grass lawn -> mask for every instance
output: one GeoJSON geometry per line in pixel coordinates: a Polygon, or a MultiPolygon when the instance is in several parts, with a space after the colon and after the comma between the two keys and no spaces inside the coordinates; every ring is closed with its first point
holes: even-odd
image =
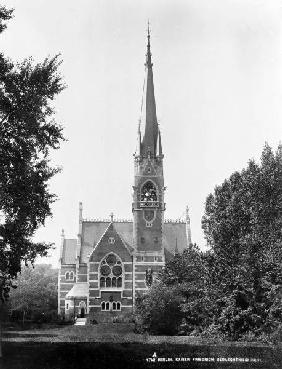
{"type": "Polygon", "coordinates": [[[174,337],[139,335],[133,333],[131,324],[100,324],[93,326],[76,327],[72,326],[22,331],[10,331],[4,332],[3,352],[4,356],[0,361],[0,369],[81,369],[152,368],[229,368],[236,369],[253,368],[270,369],[281,368],[282,356],[281,349],[264,345],[235,343],[217,343],[199,341],[192,337],[174,337]]]}

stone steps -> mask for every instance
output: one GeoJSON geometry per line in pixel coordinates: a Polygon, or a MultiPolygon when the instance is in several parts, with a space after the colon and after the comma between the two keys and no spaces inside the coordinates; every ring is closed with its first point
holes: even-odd
{"type": "Polygon", "coordinates": [[[86,325],[87,319],[88,318],[77,318],[74,324],[74,325],[78,326],[82,326],[86,325]]]}

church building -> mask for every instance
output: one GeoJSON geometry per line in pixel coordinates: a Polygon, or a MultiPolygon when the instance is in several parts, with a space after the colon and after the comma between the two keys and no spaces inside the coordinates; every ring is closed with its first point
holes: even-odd
{"type": "Polygon", "coordinates": [[[77,316],[83,317],[87,316],[98,321],[110,321],[117,315],[133,311],[135,300],[137,296],[146,292],[165,263],[176,253],[182,252],[191,242],[190,220],[187,207],[185,219],[172,221],[164,219],[165,207],[164,195],[165,191],[163,169],[163,152],[161,138],[161,134],[157,120],[153,78],[153,65],[151,60],[150,33],[148,28],[145,70],[145,83],[143,92],[142,113],[138,128],[137,147],[134,157],[134,175],[133,194],[132,209],[132,220],[115,219],[112,213],[109,219],[104,220],[98,219],[90,220],[83,218],[83,204],[79,202],[78,228],[78,235],[76,239],[67,239],[62,231],[59,265],[58,286],[58,313],[67,319],[77,316]]]}

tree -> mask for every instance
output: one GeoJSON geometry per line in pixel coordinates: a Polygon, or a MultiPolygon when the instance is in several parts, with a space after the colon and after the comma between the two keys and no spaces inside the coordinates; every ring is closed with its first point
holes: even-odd
{"type": "Polygon", "coordinates": [[[151,333],[155,334],[172,335],[177,333],[182,317],[181,307],[182,297],[175,286],[167,286],[161,283],[157,284],[153,284],[148,293],[138,297],[136,300],[135,314],[136,330],[140,332],[147,330],[151,333]]]}
{"type": "Polygon", "coordinates": [[[10,298],[8,304],[8,308],[13,312],[11,313],[20,312],[21,317],[26,317],[30,319],[42,319],[44,315],[46,319],[50,319],[57,313],[57,270],[52,269],[51,265],[40,264],[42,265],[35,265],[34,268],[27,267],[23,267],[21,273],[18,277],[18,288],[11,292],[10,298]]]}
{"type": "Polygon", "coordinates": [[[209,295],[206,282],[206,276],[207,274],[205,256],[196,245],[191,245],[181,254],[176,254],[171,260],[167,262],[164,268],[160,273],[158,277],[158,282],[153,285],[146,294],[137,300],[135,313],[138,326],[153,333],[164,334],[174,334],[179,332],[187,334],[196,330],[201,331],[205,326],[209,324],[212,314],[210,310],[209,295]]]}
{"type": "Polygon", "coordinates": [[[239,172],[235,172],[219,186],[207,197],[205,211],[202,224],[210,250],[204,254],[194,244],[180,255],[175,255],[171,261],[167,262],[164,269],[159,276],[159,285],[153,287],[137,302],[137,322],[155,332],[161,319],[165,319],[170,332],[181,332],[188,334],[217,337],[234,340],[243,339],[270,339],[281,336],[282,328],[282,165],[282,146],[278,147],[276,153],[266,144],[263,150],[260,163],[251,160],[246,168],[239,172]],[[178,325],[181,317],[182,324],[178,325]]]}
{"type": "Polygon", "coordinates": [[[215,188],[214,193],[209,195],[206,202],[205,213],[202,224],[208,243],[213,253],[213,261],[211,267],[213,269],[214,285],[218,292],[216,304],[218,308],[217,322],[221,330],[231,338],[236,339],[246,332],[258,334],[270,332],[282,323],[281,309],[277,309],[279,304],[273,297],[273,291],[277,292],[276,299],[280,296],[281,304],[282,272],[282,149],[280,144],[275,154],[266,143],[263,150],[260,163],[258,164],[251,160],[247,168],[230,176],[222,185],[215,188]],[[274,314],[270,313],[274,309],[274,314]]]}
{"type": "MultiPolygon", "coordinates": [[[[32,238],[35,232],[45,221],[46,217],[52,215],[50,206],[57,196],[49,192],[48,181],[58,172],[58,168],[50,166],[49,154],[51,149],[58,149],[63,139],[62,128],[54,120],[54,110],[51,105],[52,101],[64,88],[58,69],[60,64],[59,57],[47,58],[41,63],[34,63],[31,57],[20,63],[14,63],[0,52],[0,219],[0,305],[8,296],[13,281],[21,269],[22,262],[33,263],[37,255],[45,256],[51,244],[33,242],[32,238]]],[[[13,11],[0,5],[0,34],[6,27],[6,23],[12,16],[13,11]]]]}
{"type": "MultiPolygon", "coordinates": [[[[64,140],[61,127],[53,119],[54,112],[51,103],[64,87],[58,69],[60,62],[57,56],[40,63],[36,64],[30,58],[21,63],[15,64],[0,54],[0,123],[1,127],[0,134],[0,210],[2,217],[0,227],[0,269],[3,275],[15,277],[20,270],[22,261],[32,263],[37,255],[45,256],[51,245],[44,243],[36,243],[32,241],[32,237],[39,226],[44,225],[46,217],[52,215],[50,206],[57,196],[49,192],[48,181],[60,170],[50,166],[49,154],[51,149],[58,149],[61,141],[64,140]]],[[[0,16],[2,21],[0,29],[4,29],[3,21],[11,17],[11,12],[2,7],[0,11],[0,16]]]]}

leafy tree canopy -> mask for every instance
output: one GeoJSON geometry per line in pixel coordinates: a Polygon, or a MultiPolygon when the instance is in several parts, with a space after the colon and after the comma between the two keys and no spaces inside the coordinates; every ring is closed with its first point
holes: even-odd
{"type": "Polygon", "coordinates": [[[215,303],[218,307],[219,314],[217,321],[222,330],[230,336],[236,338],[244,332],[265,332],[270,331],[282,323],[282,309],[277,307],[281,304],[282,274],[282,148],[280,144],[275,154],[267,143],[263,150],[260,163],[251,160],[246,169],[232,174],[222,185],[215,188],[214,193],[209,195],[206,202],[205,214],[202,221],[203,230],[213,253],[210,269],[214,287],[218,292],[215,303]]]}
{"type": "Polygon", "coordinates": [[[240,272],[250,273],[249,267],[263,271],[274,263],[281,262],[282,252],[281,244],[282,240],[282,145],[278,147],[276,153],[266,144],[262,153],[261,162],[258,164],[251,160],[246,168],[241,173],[236,172],[220,186],[216,187],[214,193],[209,195],[206,202],[205,214],[202,221],[202,225],[207,240],[216,257],[227,273],[233,269],[233,277],[237,272],[236,267],[240,265],[240,272]],[[245,269],[242,264],[243,260],[245,264],[245,269]]]}
{"type": "MultiPolygon", "coordinates": [[[[3,276],[14,278],[20,270],[22,261],[26,262],[34,262],[36,255],[45,256],[51,244],[33,242],[32,237],[39,226],[44,225],[46,217],[51,215],[50,205],[57,197],[49,191],[48,182],[59,170],[50,165],[49,150],[58,149],[64,139],[61,126],[58,125],[54,119],[54,110],[51,104],[54,99],[64,88],[61,77],[58,71],[60,61],[58,56],[46,59],[40,63],[36,63],[30,58],[20,63],[14,63],[0,52],[0,270],[3,276]]],[[[6,27],[6,21],[12,17],[12,11],[0,6],[0,34],[6,27]]]]}
{"type": "Polygon", "coordinates": [[[282,159],[282,145],[275,152],[266,144],[263,150],[260,163],[251,160],[246,168],[240,172],[235,172],[219,186],[207,198],[202,224],[210,250],[204,254],[194,244],[180,255],[175,255],[173,259],[167,262],[159,277],[160,285],[150,289],[147,294],[138,301],[136,311],[137,323],[156,331],[160,315],[165,316],[166,324],[170,332],[180,331],[187,334],[199,334],[205,337],[217,337],[235,340],[240,339],[268,339],[282,333],[282,159]],[[160,313],[159,306],[163,307],[160,313]]]}
{"type": "Polygon", "coordinates": [[[12,311],[24,312],[28,318],[33,318],[42,314],[48,314],[53,311],[53,312],[57,312],[57,270],[52,269],[51,265],[40,264],[42,265],[35,265],[34,268],[27,267],[23,267],[21,273],[18,277],[18,288],[17,288],[11,292],[8,307],[12,311]]]}

